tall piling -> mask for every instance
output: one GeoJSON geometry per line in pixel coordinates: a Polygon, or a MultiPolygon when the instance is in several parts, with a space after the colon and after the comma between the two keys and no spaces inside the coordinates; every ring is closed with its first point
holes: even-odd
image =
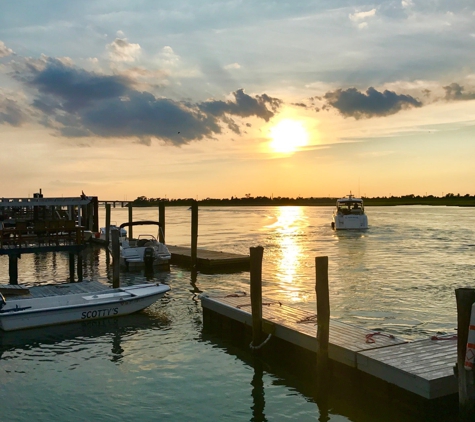
{"type": "Polygon", "coordinates": [[[115,228],[111,230],[111,244],[113,264],[113,274],[112,279],[113,283],[113,288],[117,288],[120,287],[120,254],[119,233],[119,229],[115,228]]]}
{"type": "Polygon", "coordinates": [[[197,270],[197,255],[198,233],[198,205],[197,201],[193,200],[191,207],[191,265],[192,269],[197,270]]]}
{"type": "Polygon", "coordinates": [[[317,369],[319,372],[328,368],[328,353],[329,335],[330,311],[328,277],[328,256],[315,257],[316,279],[316,283],[315,287],[317,299],[317,369]]]}
{"type": "Polygon", "coordinates": [[[475,289],[469,288],[459,288],[455,290],[457,309],[457,369],[459,396],[459,406],[460,416],[462,421],[475,421],[475,390],[473,369],[469,370],[465,369],[465,361],[469,331],[471,327],[470,323],[471,317],[472,306],[475,302],[475,289]]]}
{"type": "Polygon", "coordinates": [[[159,233],[159,242],[164,243],[165,243],[165,203],[160,201],[159,206],[159,222],[160,226],[159,233]]]}
{"type": "MultiPolygon", "coordinates": [[[[252,344],[255,348],[260,345],[262,341],[262,264],[264,247],[259,246],[250,248],[250,293],[252,317],[252,344]]],[[[259,349],[252,349],[256,353],[259,349]]]]}
{"type": "Polygon", "coordinates": [[[106,242],[108,246],[111,239],[110,238],[110,232],[111,212],[111,204],[107,203],[105,206],[105,227],[106,233],[105,231],[106,241],[106,242]]]}

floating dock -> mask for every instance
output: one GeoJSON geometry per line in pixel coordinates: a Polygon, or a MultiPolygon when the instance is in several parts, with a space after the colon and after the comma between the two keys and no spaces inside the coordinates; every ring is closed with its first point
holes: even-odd
{"type": "MultiPolygon", "coordinates": [[[[458,393],[458,387],[453,368],[457,360],[457,341],[454,335],[410,342],[381,332],[376,332],[357,327],[337,321],[330,320],[329,359],[340,363],[358,372],[364,373],[414,394],[424,399],[437,399],[458,393]]],[[[280,302],[263,299],[263,331],[279,339],[305,350],[316,354],[317,346],[317,334],[316,315],[304,310],[295,309],[280,302]]],[[[209,320],[229,319],[251,329],[252,325],[251,305],[250,296],[245,293],[220,297],[201,296],[205,324],[209,320]]],[[[264,347],[272,347],[272,339],[264,347]]]]}
{"type": "MultiPolygon", "coordinates": [[[[245,271],[249,271],[250,263],[250,256],[224,252],[220,252],[197,248],[197,269],[202,272],[222,272],[245,271]]],[[[171,259],[170,263],[183,266],[191,266],[191,248],[187,247],[175,246],[166,245],[171,253],[171,259]]]]}

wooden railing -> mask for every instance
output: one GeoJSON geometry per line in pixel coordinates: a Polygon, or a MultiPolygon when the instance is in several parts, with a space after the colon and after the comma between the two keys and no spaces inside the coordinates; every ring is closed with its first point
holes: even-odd
{"type": "Polygon", "coordinates": [[[14,247],[50,245],[71,245],[75,244],[80,245],[85,242],[84,232],[85,228],[81,226],[76,226],[75,221],[71,220],[56,220],[54,221],[39,221],[29,225],[25,222],[17,222],[14,227],[5,227],[0,230],[0,247],[14,247]]]}

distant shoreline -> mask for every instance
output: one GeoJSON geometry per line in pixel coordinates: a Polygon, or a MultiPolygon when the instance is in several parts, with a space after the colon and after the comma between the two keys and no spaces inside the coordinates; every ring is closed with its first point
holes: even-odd
{"type": "MultiPolygon", "coordinates": [[[[202,200],[184,199],[171,200],[167,199],[149,199],[141,197],[136,200],[129,203],[136,207],[157,207],[161,204],[168,206],[190,206],[194,201],[200,206],[335,206],[336,198],[254,198],[250,197],[242,198],[220,199],[206,199],[202,200]]],[[[365,206],[412,206],[416,205],[437,206],[475,207],[475,196],[454,196],[445,197],[401,197],[379,198],[363,198],[365,206]]]]}

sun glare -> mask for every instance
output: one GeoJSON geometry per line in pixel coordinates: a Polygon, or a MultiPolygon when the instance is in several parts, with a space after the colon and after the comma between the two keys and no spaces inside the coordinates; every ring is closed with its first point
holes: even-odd
{"type": "Polygon", "coordinates": [[[270,147],[274,152],[281,153],[293,153],[301,147],[307,145],[308,141],[308,134],[302,123],[298,121],[289,119],[284,119],[270,129],[270,135],[272,139],[270,143],[270,147]]]}

